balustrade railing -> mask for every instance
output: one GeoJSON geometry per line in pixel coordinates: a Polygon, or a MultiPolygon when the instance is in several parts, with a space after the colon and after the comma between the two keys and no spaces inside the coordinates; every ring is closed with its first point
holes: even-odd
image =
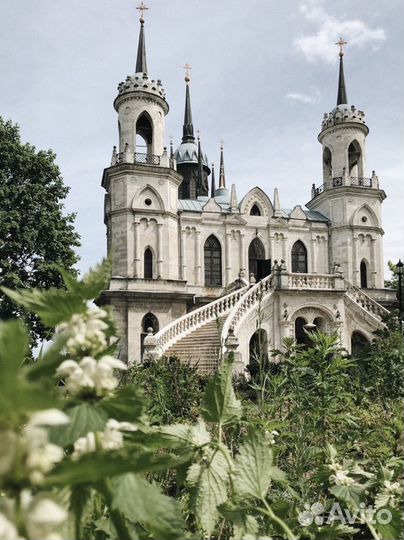
{"type": "Polygon", "coordinates": [[[336,276],[333,274],[312,274],[292,273],[288,275],[288,288],[295,289],[335,289],[335,282],[336,276]]]}
{"type": "MultiPolygon", "coordinates": [[[[345,185],[343,184],[358,187],[372,188],[374,184],[373,182],[373,178],[361,177],[347,177],[346,180],[342,177],[332,177],[332,187],[339,187],[345,185]]],[[[312,198],[316,197],[320,194],[327,189],[327,185],[323,184],[317,188],[313,183],[312,194],[312,198]]],[[[377,189],[377,180],[375,186],[377,189]]]]}
{"type": "Polygon", "coordinates": [[[389,311],[373,299],[359,288],[352,284],[346,281],[345,283],[347,290],[347,295],[356,303],[364,309],[369,313],[373,315],[381,321],[385,315],[389,314],[389,311]]]}
{"type": "Polygon", "coordinates": [[[174,321],[165,327],[155,335],[157,345],[160,349],[161,353],[165,352],[180,339],[184,337],[196,329],[229,313],[248,288],[248,285],[233,292],[187,314],[174,321]]]}
{"type": "Polygon", "coordinates": [[[233,328],[234,332],[237,333],[238,327],[243,317],[252,307],[257,306],[263,301],[266,296],[272,292],[272,274],[270,274],[250,288],[237,302],[228,316],[223,326],[221,336],[221,341],[223,345],[228,335],[230,327],[233,328]]]}
{"type": "Polygon", "coordinates": [[[350,184],[351,186],[368,187],[372,187],[372,178],[356,177],[350,177],[350,184]]]}
{"type": "Polygon", "coordinates": [[[130,163],[134,163],[148,165],[160,165],[160,156],[151,154],[143,153],[136,153],[132,154],[127,152],[121,152],[115,154],[112,164],[119,164],[127,162],[130,163]]]}

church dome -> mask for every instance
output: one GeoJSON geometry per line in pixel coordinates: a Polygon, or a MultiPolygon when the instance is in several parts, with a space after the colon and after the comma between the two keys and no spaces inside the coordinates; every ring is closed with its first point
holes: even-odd
{"type": "MultiPolygon", "coordinates": [[[[187,141],[181,143],[174,153],[174,157],[178,166],[178,164],[189,163],[193,163],[198,164],[198,146],[196,141],[187,141]]],[[[206,167],[208,167],[207,157],[202,153],[202,164],[206,167]]]]}

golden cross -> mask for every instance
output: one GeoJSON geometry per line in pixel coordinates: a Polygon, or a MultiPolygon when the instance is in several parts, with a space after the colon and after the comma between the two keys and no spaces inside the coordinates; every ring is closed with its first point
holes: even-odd
{"type": "Polygon", "coordinates": [[[193,68],[187,63],[182,67],[185,69],[185,81],[188,82],[190,81],[190,77],[189,70],[193,68]]]}
{"type": "Polygon", "coordinates": [[[148,10],[149,8],[141,1],[140,5],[136,7],[137,11],[138,9],[140,13],[140,21],[143,22],[144,22],[144,11],[148,10]]]}
{"type": "Polygon", "coordinates": [[[349,42],[344,41],[343,37],[338,38],[340,39],[334,43],[339,46],[340,50],[339,51],[339,56],[343,56],[344,54],[343,47],[349,42]]]}

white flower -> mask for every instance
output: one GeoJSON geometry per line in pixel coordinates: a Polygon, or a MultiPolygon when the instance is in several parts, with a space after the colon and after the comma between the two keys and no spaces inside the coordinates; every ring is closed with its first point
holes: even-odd
{"type": "Polygon", "coordinates": [[[96,437],[94,432],[88,432],[85,436],[78,439],[74,444],[74,451],[72,457],[74,459],[78,459],[84,454],[94,452],[96,449],[96,437]]]}
{"type": "Polygon", "coordinates": [[[62,539],[62,536],[57,533],[57,529],[65,522],[68,516],[67,511],[54,501],[52,499],[39,496],[34,498],[27,510],[26,517],[26,527],[30,540],[55,540],[62,539]]]}
{"type": "Polygon", "coordinates": [[[383,483],[386,492],[393,494],[401,494],[403,490],[399,482],[392,482],[386,479],[383,483]]]}
{"type": "Polygon", "coordinates": [[[17,529],[13,523],[2,513],[0,513],[0,540],[20,540],[17,529]]]}
{"type": "Polygon", "coordinates": [[[337,469],[336,474],[330,476],[330,481],[331,481],[337,485],[345,485],[347,486],[352,485],[356,483],[355,479],[352,478],[348,476],[349,472],[348,470],[338,470],[337,469]]]}
{"type": "Polygon", "coordinates": [[[114,369],[126,370],[128,366],[121,361],[110,356],[104,356],[98,361],[91,357],[86,356],[79,363],[72,360],[67,360],[61,363],[56,372],[58,376],[64,377],[66,387],[68,391],[75,395],[85,392],[92,392],[99,396],[106,395],[117,387],[118,383],[118,379],[113,374],[114,369]]]}
{"type": "Polygon", "coordinates": [[[136,425],[128,422],[119,422],[114,419],[109,419],[107,422],[103,432],[90,432],[84,437],[79,438],[74,444],[73,459],[78,459],[84,454],[94,452],[97,447],[97,443],[102,450],[116,450],[122,448],[124,441],[122,431],[135,431],[138,429],[136,425]]]}
{"type": "Polygon", "coordinates": [[[53,408],[36,412],[32,414],[30,418],[29,425],[34,426],[42,426],[44,425],[49,426],[62,425],[70,423],[70,418],[66,414],[61,411],[57,409],[53,408]]]}
{"type": "Polygon", "coordinates": [[[107,319],[107,312],[97,307],[93,307],[82,314],[74,314],[68,322],[61,323],[57,328],[57,334],[66,339],[66,349],[73,356],[85,352],[95,354],[106,348],[107,343],[105,331],[108,327],[107,323],[102,319],[107,319]]]}

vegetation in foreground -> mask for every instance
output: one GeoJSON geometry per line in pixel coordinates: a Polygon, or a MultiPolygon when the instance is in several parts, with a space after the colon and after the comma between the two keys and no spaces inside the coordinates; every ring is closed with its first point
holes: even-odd
{"type": "Polygon", "coordinates": [[[363,358],[351,359],[340,350],[336,336],[312,334],[312,348],[305,350],[286,340],[282,351],[274,351],[275,362],[258,353],[252,381],[232,378],[232,357],[225,358],[218,373],[206,380],[199,377],[194,369],[171,358],[129,369],[114,356],[114,324],[108,312],[88,305],[104,288],[109,276],[109,265],[102,265],[80,282],[63,272],[66,290],[5,292],[14,301],[38,315],[43,325],[56,328],[53,344],[35,363],[28,359],[28,332],[20,321],[1,323],[0,329],[0,540],[27,539],[200,539],[363,539],[396,540],[402,537],[402,423],[401,418],[403,337],[393,320],[363,358]]]}

